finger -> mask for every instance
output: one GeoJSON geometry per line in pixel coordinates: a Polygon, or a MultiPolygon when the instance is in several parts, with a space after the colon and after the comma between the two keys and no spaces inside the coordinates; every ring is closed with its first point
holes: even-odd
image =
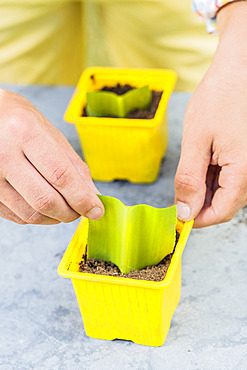
{"type": "Polygon", "coordinates": [[[41,214],[62,222],[71,222],[78,218],[80,215],[73,210],[66,202],[63,198],[37,171],[23,155],[15,162],[15,166],[10,166],[5,170],[6,174],[6,179],[11,185],[34,210],[41,214]]]}
{"type": "Polygon", "coordinates": [[[1,203],[7,207],[17,218],[21,220],[26,224],[39,224],[46,225],[57,224],[61,221],[46,216],[33,209],[23,198],[7,181],[1,180],[0,185],[1,203]]]}
{"type": "Polygon", "coordinates": [[[10,209],[0,202],[0,217],[4,218],[10,221],[20,224],[25,224],[27,223],[20,218],[13,212],[10,209]]]}
{"type": "Polygon", "coordinates": [[[88,166],[86,164],[74,150],[70,144],[66,139],[62,133],[52,125],[48,127],[56,139],[56,141],[64,151],[68,158],[75,168],[79,174],[84,180],[87,185],[91,190],[97,194],[99,194],[99,192],[94,183],[92,179],[90,170],[88,166]]]}
{"type": "Polygon", "coordinates": [[[233,166],[230,165],[222,167],[220,172],[218,181],[219,185],[217,189],[214,193],[212,198],[210,204],[205,205],[201,211],[196,218],[194,224],[195,227],[198,228],[220,223],[227,222],[232,219],[239,209],[243,207],[246,203],[247,199],[240,197],[240,194],[246,194],[247,188],[246,181],[243,176],[240,175],[241,171],[233,166]]]}
{"type": "Polygon", "coordinates": [[[51,137],[47,138],[47,134],[45,130],[40,132],[39,137],[35,136],[26,141],[24,149],[24,154],[32,164],[42,175],[64,198],[71,208],[81,215],[82,215],[94,220],[101,218],[104,213],[104,207],[97,195],[85,184],[85,179],[80,176],[77,171],[71,163],[66,155],[55,141],[51,137]]]}
{"type": "Polygon", "coordinates": [[[206,177],[211,158],[211,145],[209,140],[205,137],[201,136],[203,134],[192,132],[191,134],[187,129],[187,132],[183,139],[180,160],[178,166],[174,184],[175,186],[175,202],[177,205],[178,218],[183,221],[188,221],[195,218],[202,208],[205,200],[206,190],[206,177]]]}

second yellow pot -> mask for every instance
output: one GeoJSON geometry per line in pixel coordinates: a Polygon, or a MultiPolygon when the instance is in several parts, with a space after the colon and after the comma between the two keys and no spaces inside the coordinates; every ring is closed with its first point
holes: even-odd
{"type": "Polygon", "coordinates": [[[135,183],[149,183],[155,181],[159,172],[160,164],[162,159],[166,153],[168,138],[166,115],[166,110],[169,97],[174,87],[176,80],[176,73],[170,70],[148,69],[124,69],[99,67],[97,68],[89,68],[84,71],[77,85],[76,89],[65,114],[65,120],[76,125],[85,159],[91,171],[92,176],[94,180],[105,181],[111,181],[117,179],[128,180],[135,183]],[[134,87],[139,87],[148,85],[150,89],[163,92],[155,115],[153,119],[137,119],[94,117],[85,117],[81,115],[86,104],[86,93],[90,91],[100,90],[103,86],[113,86],[118,83],[123,84],[129,84],[134,87]]]}

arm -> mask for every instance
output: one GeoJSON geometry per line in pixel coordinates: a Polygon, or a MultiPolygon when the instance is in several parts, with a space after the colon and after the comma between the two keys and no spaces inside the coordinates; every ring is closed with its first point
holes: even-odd
{"type": "Polygon", "coordinates": [[[98,219],[104,214],[104,208],[96,194],[97,190],[92,181],[88,167],[74,151],[63,135],[26,99],[16,94],[0,89],[0,209],[0,216],[15,222],[22,224],[28,223],[33,224],[52,224],[72,221],[83,215],[91,219],[98,219]]]}
{"type": "Polygon", "coordinates": [[[217,15],[217,23],[219,34],[219,44],[215,56],[209,69],[189,102],[185,115],[181,155],[175,179],[175,200],[178,205],[178,217],[183,221],[195,218],[195,227],[202,227],[228,221],[233,218],[237,211],[247,204],[247,42],[247,1],[238,2],[232,2],[221,8],[217,15]]]}

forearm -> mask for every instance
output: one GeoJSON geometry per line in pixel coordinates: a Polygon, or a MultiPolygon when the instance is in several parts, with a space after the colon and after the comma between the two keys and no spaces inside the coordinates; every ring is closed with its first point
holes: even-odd
{"type": "Polygon", "coordinates": [[[216,17],[217,26],[220,38],[221,38],[226,31],[231,27],[235,28],[235,30],[245,28],[246,28],[247,31],[247,1],[245,0],[244,1],[240,1],[232,2],[227,4],[221,8],[219,10],[216,17]]]}
{"type": "MultiPolygon", "coordinates": [[[[224,61],[225,70],[229,69],[230,70],[232,66],[232,63],[234,63],[234,67],[238,62],[238,69],[243,68],[243,72],[245,72],[247,64],[247,1],[239,1],[235,2],[229,3],[227,5],[221,8],[217,14],[216,20],[219,36],[219,45],[214,59],[217,63],[218,60],[224,61]]],[[[234,70],[231,70],[231,74],[235,72],[234,70]]]]}
{"type": "Polygon", "coordinates": [[[220,80],[225,87],[228,83],[228,88],[233,89],[235,84],[237,88],[244,87],[244,84],[239,83],[244,80],[247,81],[247,42],[246,44],[247,36],[247,1],[237,1],[229,3],[218,11],[216,19],[219,36],[219,40],[218,47],[210,67],[203,80],[205,88],[206,84],[212,92],[211,95],[213,95],[216,87],[219,88],[220,80]]]}

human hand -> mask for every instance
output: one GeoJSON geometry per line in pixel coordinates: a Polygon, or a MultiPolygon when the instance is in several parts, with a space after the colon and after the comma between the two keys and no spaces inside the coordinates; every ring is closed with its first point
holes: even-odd
{"type": "Polygon", "coordinates": [[[184,221],[195,219],[194,227],[202,227],[228,221],[233,218],[237,211],[247,204],[247,98],[247,49],[246,45],[247,31],[247,2],[235,2],[221,9],[217,17],[217,21],[220,38],[219,45],[214,59],[207,73],[188,104],[185,116],[181,155],[175,179],[175,199],[178,209],[178,218],[184,221]]]}
{"type": "Polygon", "coordinates": [[[26,99],[16,94],[0,89],[0,169],[0,216],[12,221],[22,224],[55,224],[61,222],[71,222],[82,215],[92,219],[97,219],[104,215],[104,208],[97,195],[98,191],[92,181],[88,167],[75,152],[63,135],[26,99]]]}

